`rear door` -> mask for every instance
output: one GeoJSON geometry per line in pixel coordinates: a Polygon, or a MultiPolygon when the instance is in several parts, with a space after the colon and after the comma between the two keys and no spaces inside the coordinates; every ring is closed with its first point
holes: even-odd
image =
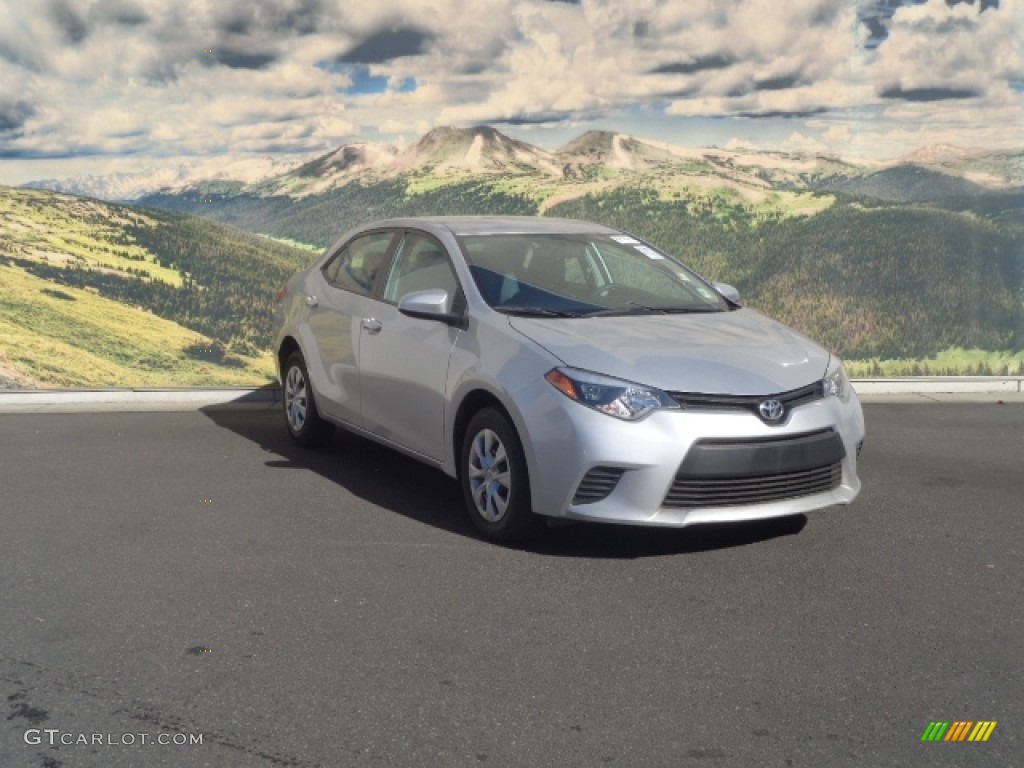
{"type": "Polygon", "coordinates": [[[316,279],[316,289],[307,299],[307,304],[313,303],[308,320],[308,337],[304,333],[303,344],[307,351],[307,363],[319,398],[318,406],[325,414],[343,422],[361,426],[361,386],[359,368],[359,347],[364,318],[371,316],[378,301],[373,298],[373,291],[383,279],[397,236],[393,229],[360,234],[344,245],[327,261],[316,279]]]}

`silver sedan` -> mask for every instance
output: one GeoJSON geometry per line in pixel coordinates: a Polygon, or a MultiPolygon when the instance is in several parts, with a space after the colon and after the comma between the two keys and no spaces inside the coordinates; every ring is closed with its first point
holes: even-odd
{"type": "Polygon", "coordinates": [[[382,220],[350,231],[280,290],[274,340],[287,428],[299,444],[321,445],[338,425],[433,465],[460,481],[469,515],[483,537],[506,543],[532,534],[547,517],[659,526],[772,518],[851,503],[860,491],[856,457],[865,435],[861,408],[840,361],[808,338],[740,304],[735,288],[706,282],[672,257],[629,233],[583,221],[520,217],[437,217],[382,220]]]}

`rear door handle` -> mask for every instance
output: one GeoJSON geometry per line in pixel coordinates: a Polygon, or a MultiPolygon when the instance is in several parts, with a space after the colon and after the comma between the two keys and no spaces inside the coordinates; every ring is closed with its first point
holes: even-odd
{"type": "Polygon", "coordinates": [[[304,302],[307,307],[313,308],[317,307],[319,303],[319,299],[314,295],[305,295],[304,302]]]}
{"type": "Polygon", "coordinates": [[[362,327],[370,334],[376,334],[380,332],[382,328],[382,323],[376,319],[371,317],[363,318],[361,323],[362,327]]]}

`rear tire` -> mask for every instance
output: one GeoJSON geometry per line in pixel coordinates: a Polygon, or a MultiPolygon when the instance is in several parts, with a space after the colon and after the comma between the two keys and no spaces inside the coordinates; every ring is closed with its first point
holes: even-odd
{"type": "Polygon", "coordinates": [[[473,524],[484,538],[499,543],[510,543],[523,541],[537,534],[543,526],[543,520],[532,511],[530,488],[526,462],[521,442],[514,428],[503,414],[493,408],[485,408],[472,417],[464,435],[460,460],[460,478],[466,507],[473,524]]]}
{"type": "Polygon", "coordinates": [[[297,443],[306,447],[323,447],[328,443],[333,431],[333,425],[323,419],[319,414],[305,363],[301,352],[295,351],[289,357],[284,368],[283,401],[285,421],[290,435],[297,443]]]}

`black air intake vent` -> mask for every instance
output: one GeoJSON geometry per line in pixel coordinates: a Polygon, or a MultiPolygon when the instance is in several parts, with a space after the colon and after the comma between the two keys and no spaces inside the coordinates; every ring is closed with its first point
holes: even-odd
{"type": "Polygon", "coordinates": [[[602,500],[612,493],[624,472],[624,468],[606,467],[595,467],[588,471],[580,483],[572,500],[572,504],[585,504],[597,502],[602,500]]]}

